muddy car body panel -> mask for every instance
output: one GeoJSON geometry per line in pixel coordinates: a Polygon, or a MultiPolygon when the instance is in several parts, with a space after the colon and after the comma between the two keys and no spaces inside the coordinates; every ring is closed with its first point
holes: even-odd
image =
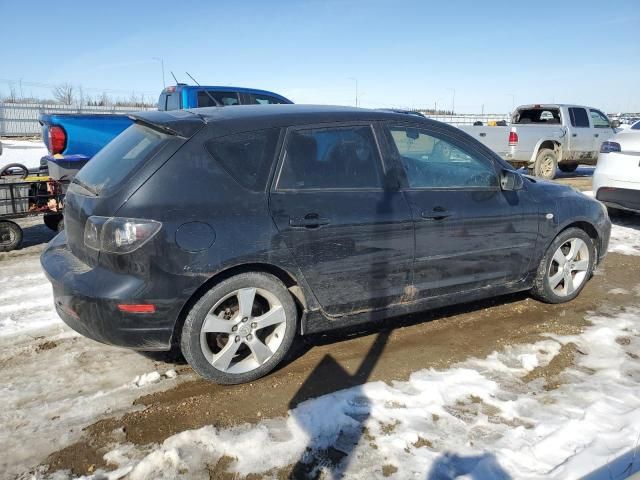
{"type": "Polygon", "coordinates": [[[540,259],[557,233],[571,225],[584,225],[598,241],[600,257],[606,252],[610,225],[601,204],[570,189],[522,177],[493,152],[458,129],[427,119],[396,113],[338,107],[275,105],[197,109],[176,116],[162,112],[145,113],[81,172],[67,192],[66,229],[43,251],[41,262],[54,290],[57,311],[67,324],[84,335],[105,343],[146,350],[167,350],[178,340],[183,319],[202,294],[223,280],[243,272],[267,272],[279,278],[296,299],[300,313],[299,332],[308,333],[530,288],[540,259]],[[435,178],[453,185],[433,184],[433,179],[411,176],[412,162],[431,161],[435,178]],[[332,178],[320,178],[303,159],[322,155],[323,167],[332,168],[332,178]],[[445,142],[453,151],[445,162],[438,158],[434,143],[445,142]],[[502,182],[508,176],[518,187],[506,188],[502,182]],[[116,228],[114,245],[109,222],[125,226],[116,228]],[[149,225],[162,225],[151,235],[149,225]],[[137,248],[123,254],[129,243],[137,248]],[[111,172],[114,163],[124,171],[111,172]]]}

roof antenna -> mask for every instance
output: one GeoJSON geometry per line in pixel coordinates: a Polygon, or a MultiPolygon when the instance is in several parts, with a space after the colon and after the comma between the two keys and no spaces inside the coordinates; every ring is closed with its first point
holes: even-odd
{"type": "MultiPolygon", "coordinates": [[[[206,93],[208,97],[212,100],[217,107],[221,107],[224,106],[224,105],[213,97],[208,90],[204,89],[203,88],[204,93],[206,93]]],[[[187,72],[185,71],[186,75],[187,74],[200,88],[201,86],[197,80],[187,72]]]]}
{"type": "Polygon", "coordinates": [[[179,83],[179,82],[176,77],[172,71],[170,71],[170,72],[176,83],[177,86],[179,83]]]}

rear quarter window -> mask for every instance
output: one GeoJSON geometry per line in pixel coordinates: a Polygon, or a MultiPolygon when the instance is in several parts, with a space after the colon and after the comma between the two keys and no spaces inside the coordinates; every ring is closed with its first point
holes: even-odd
{"type": "Polygon", "coordinates": [[[255,131],[239,133],[213,139],[205,142],[205,149],[226,171],[241,186],[252,191],[264,191],[275,156],[280,134],[280,128],[272,128],[255,131]]]}
{"type": "Polygon", "coordinates": [[[137,124],[133,124],[98,152],[77,174],[74,181],[96,194],[109,190],[117,188],[151,157],[158,152],[171,136],[137,124]]]}

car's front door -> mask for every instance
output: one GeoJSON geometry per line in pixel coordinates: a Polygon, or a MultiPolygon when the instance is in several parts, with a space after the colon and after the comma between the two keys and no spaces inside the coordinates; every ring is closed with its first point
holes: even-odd
{"type": "Polygon", "coordinates": [[[373,126],[367,123],[309,126],[289,129],[270,195],[270,208],[273,219],[323,310],[330,315],[342,315],[384,307],[399,302],[409,285],[414,252],[414,235],[411,211],[402,192],[385,186],[391,173],[384,168],[373,126]]]}
{"type": "Polygon", "coordinates": [[[435,126],[387,124],[386,137],[391,156],[395,158],[407,175],[405,194],[412,208],[416,231],[416,256],[414,270],[414,286],[422,297],[438,296],[511,283],[521,279],[527,270],[538,233],[538,215],[535,203],[529,199],[526,191],[502,191],[499,185],[499,170],[491,157],[460,135],[435,126]]]}

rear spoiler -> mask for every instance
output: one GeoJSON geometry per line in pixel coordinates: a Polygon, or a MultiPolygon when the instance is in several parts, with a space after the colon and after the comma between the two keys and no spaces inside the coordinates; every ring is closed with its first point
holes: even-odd
{"type": "Polygon", "coordinates": [[[184,138],[190,138],[202,128],[205,124],[204,120],[199,116],[185,110],[178,110],[174,111],[142,111],[127,116],[134,122],[167,134],[184,138]]]}

